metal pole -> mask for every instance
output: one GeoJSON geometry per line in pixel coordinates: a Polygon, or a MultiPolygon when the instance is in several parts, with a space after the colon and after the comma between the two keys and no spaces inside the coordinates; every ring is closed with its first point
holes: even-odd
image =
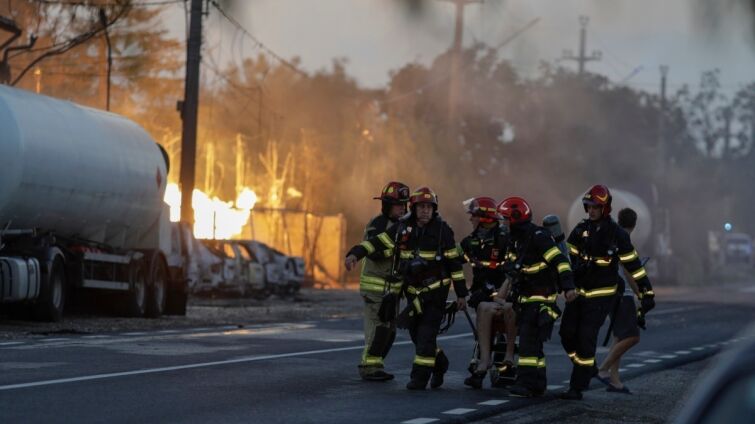
{"type": "Polygon", "coordinates": [[[201,55],[203,0],[191,0],[189,36],[187,46],[186,75],[184,100],[181,105],[180,109],[182,121],[182,144],[180,174],[180,183],[182,196],[181,213],[181,221],[187,224],[192,228],[194,220],[192,202],[192,195],[195,183],[196,147],[200,66],[201,55]]]}

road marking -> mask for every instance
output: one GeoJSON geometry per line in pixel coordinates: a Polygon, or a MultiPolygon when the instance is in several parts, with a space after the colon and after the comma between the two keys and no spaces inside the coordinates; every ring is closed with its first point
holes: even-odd
{"type": "MultiPolygon", "coordinates": [[[[268,355],[254,356],[250,356],[225,360],[155,368],[142,369],[130,371],[89,375],[84,376],[40,381],[0,386],[0,391],[32,387],[105,379],[135,375],[151,374],[189,369],[209,367],[241,363],[254,362],[284,358],[296,357],[355,350],[364,350],[364,345],[336,348],[324,349],[268,355]]],[[[449,340],[473,336],[471,332],[462,334],[439,337],[436,340],[449,340]]],[[[407,345],[413,343],[409,340],[394,343],[393,345],[407,345]]]]}
{"type": "Polygon", "coordinates": [[[638,368],[643,367],[646,365],[642,363],[632,363],[634,364],[629,364],[625,366],[628,368],[638,368]]]}
{"type": "Polygon", "coordinates": [[[197,332],[208,331],[212,329],[210,328],[197,328],[189,330],[191,332],[197,332]]]}
{"type": "Polygon", "coordinates": [[[665,359],[673,359],[677,357],[677,355],[661,355],[660,358],[665,359]]]}
{"type": "Polygon", "coordinates": [[[691,353],[690,351],[684,350],[681,350],[673,352],[680,355],[686,355],[691,353]]]}
{"type": "Polygon", "coordinates": [[[566,380],[562,381],[562,383],[566,384],[570,384],[570,380],[566,380]]]}
{"type": "Polygon", "coordinates": [[[619,371],[620,372],[624,372],[628,370],[625,368],[619,368],[618,372],[619,371]]]}
{"type": "Polygon", "coordinates": [[[659,359],[648,359],[643,362],[647,363],[656,363],[663,362],[659,359]]]}
{"type": "Polygon", "coordinates": [[[128,333],[123,333],[120,335],[127,336],[140,336],[148,334],[147,332],[130,332],[128,333]]]}
{"type": "Polygon", "coordinates": [[[704,347],[695,347],[691,348],[691,350],[698,351],[704,350],[704,347]]]}
{"type": "Polygon", "coordinates": [[[4,343],[0,343],[0,346],[11,346],[16,345],[23,344],[23,342],[2,342],[4,343]]]}
{"type": "Polygon", "coordinates": [[[442,412],[443,414],[452,415],[462,415],[467,413],[476,411],[476,409],[462,408],[456,408],[454,409],[442,412]]]}
{"type": "Polygon", "coordinates": [[[85,335],[87,336],[82,336],[82,338],[87,339],[95,339],[108,338],[112,336],[107,335],[85,335]]]}
{"type": "Polygon", "coordinates": [[[400,424],[425,424],[437,421],[439,421],[439,419],[431,418],[418,418],[410,420],[406,421],[404,421],[400,424]]]}
{"type": "Polygon", "coordinates": [[[547,390],[555,390],[560,389],[564,387],[563,385],[548,385],[547,388],[547,390]]]}
{"type": "Polygon", "coordinates": [[[509,402],[508,400],[503,400],[493,399],[491,400],[486,401],[482,402],[479,402],[478,405],[493,406],[495,406],[503,404],[509,402]]]}
{"type": "Polygon", "coordinates": [[[155,333],[162,334],[174,334],[179,332],[179,330],[160,330],[162,331],[158,331],[155,333]]]}
{"type": "Polygon", "coordinates": [[[41,339],[37,341],[42,342],[51,342],[62,341],[66,341],[70,339],[66,338],[48,338],[46,339],[41,339]]]}

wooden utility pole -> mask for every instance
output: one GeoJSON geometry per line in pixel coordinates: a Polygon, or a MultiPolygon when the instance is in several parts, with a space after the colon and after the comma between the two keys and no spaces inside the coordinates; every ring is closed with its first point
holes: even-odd
{"type": "Polygon", "coordinates": [[[580,28],[579,56],[574,56],[571,50],[565,50],[562,54],[562,60],[576,61],[578,64],[578,72],[580,76],[584,74],[586,62],[602,60],[602,53],[595,49],[588,57],[586,54],[586,43],[587,34],[586,29],[589,22],[589,17],[585,16],[579,16],[580,28]]]}
{"type": "Polygon", "coordinates": [[[192,202],[192,196],[195,184],[196,146],[200,67],[201,55],[202,30],[203,0],[191,0],[189,37],[187,44],[185,91],[184,99],[178,105],[182,120],[182,142],[180,176],[181,198],[181,222],[186,224],[193,229],[194,218],[192,202]]]}

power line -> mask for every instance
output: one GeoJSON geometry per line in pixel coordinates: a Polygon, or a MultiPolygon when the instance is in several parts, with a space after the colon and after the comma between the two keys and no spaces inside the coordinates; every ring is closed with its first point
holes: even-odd
{"type": "Polygon", "coordinates": [[[228,14],[226,12],[215,0],[210,0],[212,5],[233,25],[255,43],[256,46],[266,52],[278,61],[295,72],[303,76],[308,77],[308,74],[302,71],[292,63],[283,58],[259,40],[247,30],[241,24],[228,14]]]}

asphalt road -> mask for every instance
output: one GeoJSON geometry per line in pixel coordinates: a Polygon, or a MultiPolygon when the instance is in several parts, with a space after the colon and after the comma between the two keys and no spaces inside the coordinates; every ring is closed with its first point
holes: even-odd
{"type": "MultiPolygon", "coordinates": [[[[359,380],[356,367],[362,348],[361,320],[351,319],[109,334],[77,335],[0,342],[0,423],[107,422],[222,423],[391,423],[468,422],[554,398],[552,394],[564,388],[571,366],[561,347],[556,333],[546,348],[550,394],[539,400],[509,398],[503,389],[470,390],[462,384],[474,341],[465,320],[460,315],[450,333],[439,338],[452,363],[443,389],[409,393],[405,388],[414,351],[406,333],[402,332],[386,364],[398,377],[389,383],[370,383],[359,380]]],[[[737,287],[731,297],[737,300],[723,304],[715,302],[708,293],[702,296],[707,301],[663,301],[651,315],[641,343],[622,364],[628,376],[655,372],[715,354],[721,347],[737,342],[737,333],[755,318],[755,291],[750,287],[737,287]]]]}

